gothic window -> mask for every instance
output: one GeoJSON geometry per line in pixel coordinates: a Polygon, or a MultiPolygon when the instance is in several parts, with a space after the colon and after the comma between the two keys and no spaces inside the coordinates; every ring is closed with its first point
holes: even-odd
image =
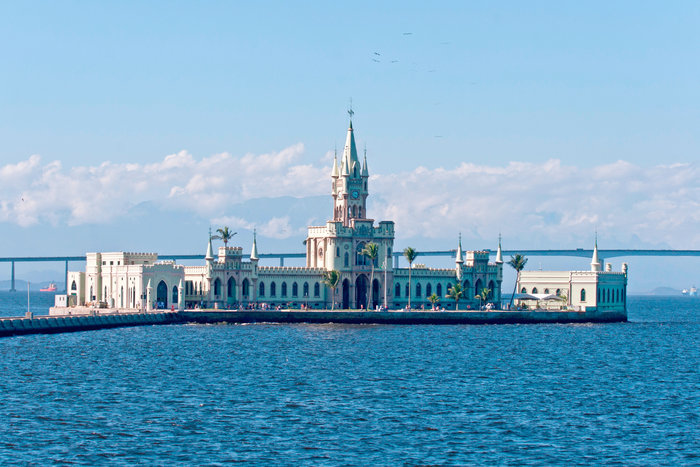
{"type": "Polygon", "coordinates": [[[437,289],[437,293],[438,297],[442,297],[442,288],[441,284],[437,284],[436,289],[437,289]]]}
{"type": "Polygon", "coordinates": [[[219,296],[221,292],[221,282],[219,278],[217,278],[214,283],[214,294],[215,296],[219,296]]]}
{"type": "Polygon", "coordinates": [[[422,295],[422,290],[421,285],[422,284],[418,283],[416,285],[416,297],[421,297],[422,295]]]}
{"type": "Polygon", "coordinates": [[[368,264],[367,263],[367,257],[361,254],[362,251],[365,247],[365,243],[361,242],[357,245],[356,252],[356,259],[355,264],[359,266],[368,264]]]}
{"type": "Polygon", "coordinates": [[[430,296],[432,293],[432,287],[430,283],[426,285],[426,296],[430,296]]]}
{"type": "Polygon", "coordinates": [[[243,280],[242,287],[242,295],[247,297],[249,294],[249,282],[247,278],[243,280]]]}
{"type": "Polygon", "coordinates": [[[405,287],[405,296],[408,297],[410,296],[410,288],[408,282],[405,287]]]}
{"type": "Polygon", "coordinates": [[[309,293],[309,286],[308,282],[305,282],[303,285],[303,295],[306,297],[308,297],[309,293]]]}
{"type": "Polygon", "coordinates": [[[270,285],[270,295],[271,297],[275,297],[276,295],[276,284],[273,280],[270,285]]]}
{"type": "Polygon", "coordinates": [[[320,293],[320,286],[318,282],[317,281],[314,285],[314,295],[315,297],[319,297],[320,293]]]}
{"type": "Polygon", "coordinates": [[[75,281],[72,281],[71,288],[72,291],[76,291],[77,290],[77,286],[75,281]]]}
{"type": "Polygon", "coordinates": [[[544,291],[545,294],[549,294],[549,289],[547,288],[545,288],[544,291]]]}
{"type": "Polygon", "coordinates": [[[580,293],[580,301],[585,302],[586,300],[586,293],[585,289],[582,289],[580,293]]]}
{"type": "Polygon", "coordinates": [[[230,277],[227,282],[227,298],[231,298],[235,297],[235,289],[236,285],[235,281],[233,277],[230,277]]]}
{"type": "Polygon", "coordinates": [[[526,289],[524,286],[521,290],[522,295],[523,294],[527,293],[526,289]]]}
{"type": "Polygon", "coordinates": [[[179,301],[179,297],[178,290],[177,286],[173,286],[172,293],[172,303],[173,305],[178,303],[179,301]]]}
{"type": "Polygon", "coordinates": [[[538,290],[535,286],[532,290],[532,294],[537,294],[538,292],[538,290]]]}
{"type": "Polygon", "coordinates": [[[395,288],[395,295],[396,297],[400,297],[400,284],[398,283],[396,283],[395,288]]]}
{"type": "Polygon", "coordinates": [[[346,252],[344,256],[344,266],[347,267],[349,266],[349,254],[346,252]]]}
{"type": "Polygon", "coordinates": [[[286,297],[287,295],[287,283],[285,282],[283,282],[281,288],[281,296],[286,297]]]}
{"type": "Polygon", "coordinates": [[[265,284],[262,282],[260,282],[259,287],[259,294],[257,294],[261,297],[264,297],[265,295],[265,284]]]}
{"type": "Polygon", "coordinates": [[[336,257],[340,257],[340,248],[338,247],[336,247],[336,257]]]}
{"type": "Polygon", "coordinates": [[[559,296],[560,296],[561,292],[561,289],[556,289],[556,295],[559,296]]]}
{"type": "Polygon", "coordinates": [[[292,287],[292,296],[294,297],[298,296],[298,286],[296,282],[293,282],[292,287]]]}
{"type": "Polygon", "coordinates": [[[319,257],[323,257],[323,248],[319,248],[319,257]]]}

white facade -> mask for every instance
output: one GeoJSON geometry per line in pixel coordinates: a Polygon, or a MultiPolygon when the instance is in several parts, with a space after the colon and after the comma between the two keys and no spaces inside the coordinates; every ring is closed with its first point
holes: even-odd
{"type": "Polygon", "coordinates": [[[107,306],[120,308],[185,307],[207,307],[232,308],[262,305],[288,307],[331,308],[332,293],[322,282],[326,271],[337,270],[340,274],[340,282],[335,294],[335,302],[339,308],[375,307],[381,305],[398,308],[407,305],[410,295],[413,308],[430,306],[426,298],[435,292],[444,308],[454,308],[454,302],[445,298],[449,288],[459,280],[466,292],[460,306],[478,306],[480,300],[473,298],[485,288],[492,290],[488,300],[498,303],[501,298],[502,266],[500,251],[495,263],[489,263],[488,251],[462,251],[460,240],[454,269],[434,269],[422,267],[412,269],[410,289],[408,268],[395,268],[393,262],[394,223],[390,221],[375,222],[367,216],[366,203],[369,192],[369,172],[365,153],[363,163],[359,161],[351,121],[346,136],[346,143],[339,163],[335,158],[331,175],[332,217],[325,226],[309,226],[306,242],[306,267],[259,267],[256,238],[250,256],[244,259],[242,248],[225,246],[218,249],[218,254],[215,258],[210,237],[203,266],[183,266],[168,262],[159,262],[156,254],[114,253],[88,253],[86,272],[70,272],[68,277],[70,304],[107,306]],[[378,245],[378,257],[372,262],[360,253],[370,241],[378,245]]]}

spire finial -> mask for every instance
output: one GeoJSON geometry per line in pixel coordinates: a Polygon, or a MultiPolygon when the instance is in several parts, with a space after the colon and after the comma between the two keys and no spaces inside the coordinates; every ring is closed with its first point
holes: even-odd
{"type": "Polygon", "coordinates": [[[350,98],[350,102],[348,111],[347,112],[350,117],[350,120],[352,120],[354,113],[353,109],[352,108],[352,98],[350,98]]]}

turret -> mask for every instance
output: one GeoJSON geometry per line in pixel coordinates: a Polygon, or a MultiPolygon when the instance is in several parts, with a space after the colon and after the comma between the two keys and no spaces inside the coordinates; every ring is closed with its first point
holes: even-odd
{"type": "Polygon", "coordinates": [[[597,244],[597,233],[591,262],[591,271],[592,271],[596,272],[601,271],[601,263],[599,259],[598,249],[597,244]]]}
{"type": "Polygon", "coordinates": [[[364,179],[369,177],[367,161],[366,152],[367,152],[365,147],[364,152],[364,157],[362,166],[361,175],[364,179]]]}
{"type": "Polygon", "coordinates": [[[213,255],[212,241],[211,228],[209,232],[209,237],[206,255],[205,254],[206,270],[206,278],[210,281],[212,272],[214,256],[213,255]]]}
{"type": "Polygon", "coordinates": [[[462,274],[462,266],[464,262],[463,260],[462,251],[461,238],[461,234],[460,232],[459,237],[458,246],[456,254],[456,261],[455,259],[456,267],[456,271],[457,279],[461,280],[462,274]]]}
{"type": "Polygon", "coordinates": [[[502,252],[501,243],[501,236],[499,233],[499,239],[498,246],[495,263],[498,264],[503,264],[502,252]]]}
{"type": "Polygon", "coordinates": [[[334,154],[333,166],[331,176],[332,178],[336,179],[340,176],[337,162],[337,154],[338,153],[334,154]]]}
{"type": "Polygon", "coordinates": [[[259,260],[258,255],[257,245],[256,238],[256,231],[254,228],[254,237],[250,257],[251,262],[255,261],[256,262],[259,260]]]}

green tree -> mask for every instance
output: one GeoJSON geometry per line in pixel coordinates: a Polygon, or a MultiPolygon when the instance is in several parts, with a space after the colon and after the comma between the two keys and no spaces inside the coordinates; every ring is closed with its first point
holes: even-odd
{"type": "Polygon", "coordinates": [[[458,310],[458,301],[462,296],[464,292],[462,285],[458,281],[454,286],[448,289],[448,293],[445,297],[455,300],[455,310],[458,310]]]}
{"type": "Polygon", "coordinates": [[[426,298],[431,303],[433,311],[435,309],[435,305],[439,302],[440,298],[434,293],[426,298]]]}
{"type": "Polygon", "coordinates": [[[479,299],[480,301],[480,307],[484,304],[482,303],[487,301],[490,295],[491,291],[491,289],[487,288],[482,288],[480,294],[478,294],[474,297],[479,299]]]}
{"type": "Polygon", "coordinates": [[[322,282],[331,289],[332,295],[332,305],[331,310],[334,311],[335,295],[335,290],[339,283],[340,279],[340,275],[339,271],[335,270],[325,271],[322,282]]]}
{"type": "Polygon", "coordinates": [[[411,303],[412,287],[411,282],[412,264],[415,259],[417,255],[417,251],[411,247],[406,247],[403,251],[404,256],[409,264],[409,284],[408,303],[408,307],[411,308],[411,303]]]}
{"type": "Polygon", "coordinates": [[[507,263],[516,270],[517,276],[512,296],[510,301],[509,308],[512,308],[514,296],[517,290],[517,286],[519,282],[520,277],[520,273],[524,268],[528,260],[525,256],[520,254],[515,255],[510,257],[512,258],[507,263]]]}
{"type": "Polygon", "coordinates": [[[228,226],[225,226],[225,227],[217,229],[218,235],[212,236],[212,239],[220,239],[224,242],[225,248],[227,245],[228,241],[229,241],[238,233],[236,232],[232,232],[230,231],[228,226]]]}
{"type": "Polygon", "coordinates": [[[369,307],[371,298],[375,261],[378,256],[379,251],[379,247],[376,243],[372,242],[368,242],[360,253],[361,255],[365,256],[370,260],[371,268],[371,276],[370,281],[368,287],[367,302],[366,307],[369,311],[369,307]]]}

